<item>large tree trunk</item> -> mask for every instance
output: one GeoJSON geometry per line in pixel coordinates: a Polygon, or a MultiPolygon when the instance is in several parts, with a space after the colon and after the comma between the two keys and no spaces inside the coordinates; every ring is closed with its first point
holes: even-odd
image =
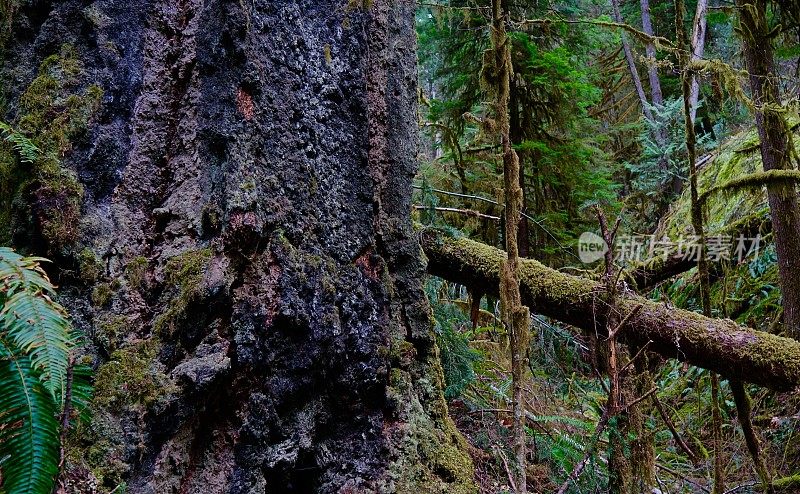
{"type": "MultiPolygon", "coordinates": [[[[129,493],[205,492],[228,493],[474,492],[472,467],[461,439],[448,418],[442,394],[442,378],[422,284],[424,270],[408,217],[417,138],[414,2],[410,0],[165,1],[32,2],[15,17],[2,76],[10,81],[8,119],[18,123],[26,110],[19,98],[37,74],[39,63],[69,43],[79,69],[52,101],[56,117],[59,104],[94,82],[105,92],[99,110],[63,157],[61,168],[75,171],[84,193],[74,241],[55,246],[36,223],[28,238],[43,240],[61,258],[60,284],[79,326],[93,336],[99,358],[95,422],[77,441],[69,478],[75,492],[91,491],[74,483],[94,475],[107,491],[126,480],[129,493]]],[[[57,79],[68,76],[51,61],[41,69],[57,79]]]]}
{"type": "MultiPolygon", "coordinates": [[[[749,73],[752,96],[755,107],[755,117],[759,135],[763,166],[764,170],[779,170],[792,168],[789,147],[789,135],[785,120],[778,108],[782,104],[771,42],[772,38],[767,20],[767,0],[736,0],[740,22],[743,28],[743,43],[746,66],[749,73]]],[[[800,252],[800,212],[798,208],[797,191],[793,181],[782,183],[772,183],[767,186],[767,193],[774,233],[783,303],[786,333],[800,340],[800,252]]]]}
{"type": "MultiPolygon", "coordinates": [[[[800,385],[800,342],[747,328],[728,320],[710,318],[628,293],[621,293],[616,306],[623,316],[635,311],[620,334],[623,341],[656,352],[668,358],[675,358],[719,373],[727,378],[738,379],[778,390],[787,390],[800,385]]],[[[602,333],[605,326],[605,313],[600,299],[602,288],[599,283],[553,270],[532,259],[520,262],[521,300],[535,312],[564,322],[594,334],[602,333]]],[[[479,287],[495,295],[501,264],[506,257],[504,251],[464,238],[454,239],[437,230],[425,229],[420,234],[421,243],[428,260],[429,273],[469,287],[479,287]]]]}

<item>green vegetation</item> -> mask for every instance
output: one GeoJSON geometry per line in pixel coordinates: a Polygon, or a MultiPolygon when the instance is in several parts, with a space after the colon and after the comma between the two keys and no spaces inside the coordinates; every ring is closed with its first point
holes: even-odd
{"type": "MultiPolygon", "coordinates": [[[[522,281],[540,294],[583,303],[603,288],[600,268],[579,262],[574,250],[580,233],[599,230],[595,205],[620,222],[614,255],[634,255],[654,272],[671,270],[671,264],[649,249],[655,241],[691,243],[693,238],[687,140],[693,127],[699,170],[697,187],[707,245],[724,242],[731,248],[711,268],[711,313],[769,333],[786,334],[782,280],[766,190],[793,190],[797,177],[797,113],[795,73],[778,63],[777,83],[786,103],[758,107],[738,54],[751,37],[739,24],[741,9],[709,8],[694,20],[692,13],[706,2],[686,2],[685,29],[689,37],[703,18],[709,23],[704,46],[695,60],[680,56],[675,11],[680,2],[647,1],[603,3],[571,0],[555,3],[501,2],[511,44],[513,72],[509,105],[511,140],[520,159],[525,218],[520,225],[518,248],[526,255],[556,269],[582,275],[587,281],[550,279],[540,268],[521,271],[522,281]],[[784,122],[767,130],[772,144],[781,128],[788,129],[790,166],[766,171],[753,113],[762,109],[784,122]],[[688,128],[684,121],[683,63],[699,77],[698,116],[688,128]],[[626,242],[636,236],[649,240],[638,253],[626,242]]],[[[609,341],[534,315],[527,382],[529,462],[527,480],[530,492],[629,492],[619,486],[631,482],[631,492],[692,492],[717,489],[710,473],[719,457],[727,489],[747,490],[753,462],[775,465],[776,489],[791,489],[800,456],[793,420],[776,419],[791,415],[798,399],[748,387],[754,414],[773,418],[774,431],[756,423],[761,449],[754,457],[748,422],[731,399],[732,388],[722,381],[722,442],[715,452],[710,374],[672,361],[648,360],[623,344],[616,349],[631,379],[618,385],[629,402],[655,388],[658,406],[649,398],[604,424],[591,454],[587,448],[609,403],[613,379],[609,367],[609,341]]],[[[416,10],[419,39],[423,157],[415,188],[415,220],[483,243],[446,242],[454,280],[464,280],[464,265],[479,279],[496,279],[501,258],[486,254],[505,243],[500,134],[491,90],[498,82],[490,43],[492,2],[451,0],[426,3],[416,10]]],[[[517,466],[512,449],[512,404],[507,330],[496,319],[500,307],[490,296],[472,301],[481,286],[463,286],[432,278],[426,291],[433,310],[447,397],[459,428],[481,452],[473,455],[483,493],[513,492],[517,466]]],[[[787,26],[796,24],[799,12],[793,2],[758,2],[765,11],[770,41],[782,63],[798,61],[797,38],[787,26]]],[[[698,271],[684,266],[644,294],[658,304],[701,311],[698,271]]],[[[709,335],[697,332],[686,336],[697,343],[709,335]]],[[[618,319],[635,307],[622,302],[618,319]]],[[[760,344],[762,352],[781,352],[760,344]]],[[[600,314],[607,310],[601,302],[595,310],[600,314]]]]}
{"type": "Polygon", "coordinates": [[[88,123],[99,108],[103,97],[103,90],[96,85],[80,88],[77,78],[83,70],[75,48],[64,44],[59,52],[44,59],[40,65],[37,75],[20,97],[17,121],[12,126],[3,123],[0,130],[4,135],[5,144],[0,143],[0,242],[9,243],[13,228],[26,229],[30,223],[35,224],[53,252],[72,245],[76,240],[83,190],[72,171],[61,166],[61,159],[71,148],[74,141],[86,131],[88,123]]]}
{"type": "Polygon", "coordinates": [[[0,362],[0,467],[3,473],[3,490],[10,493],[48,494],[52,491],[59,464],[60,424],[58,414],[67,414],[66,420],[72,419],[74,411],[82,412],[87,406],[88,388],[86,372],[75,368],[74,359],[81,337],[71,325],[63,307],[54,301],[55,293],[52,285],[39,264],[44,259],[23,257],[6,248],[0,248],[0,362]]]}
{"type": "Polygon", "coordinates": [[[127,410],[137,409],[142,413],[162,399],[174,393],[177,389],[170,379],[158,369],[156,359],[159,348],[158,339],[150,339],[114,351],[108,361],[98,368],[96,375],[94,404],[117,413],[127,410]]]}
{"type": "Polygon", "coordinates": [[[203,293],[203,277],[213,252],[209,249],[200,249],[186,252],[169,259],[165,268],[166,283],[171,287],[174,292],[165,311],[156,318],[153,324],[156,334],[163,335],[170,335],[176,328],[178,323],[185,317],[187,309],[191,303],[199,300],[203,293]]]}

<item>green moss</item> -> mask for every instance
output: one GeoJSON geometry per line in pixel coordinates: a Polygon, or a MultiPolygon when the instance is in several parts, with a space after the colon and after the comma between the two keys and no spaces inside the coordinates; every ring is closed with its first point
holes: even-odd
{"type": "Polygon", "coordinates": [[[101,492],[121,492],[112,490],[120,485],[130,472],[130,466],[125,460],[126,456],[124,441],[125,434],[118,421],[107,412],[96,409],[91,421],[85,424],[80,422],[69,433],[67,446],[68,460],[70,464],[88,468],[96,479],[101,492]]]}
{"type": "Polygon", "coordinates": [[[474,467],[468,454],[466,442],[457,430],[448,415],[446,405],[440,391],[442,382],[441,370],[436,361],[428,360],[431,375],[413,381],[410,373],[394,368],[390,373],[391,384],[387,397],[400,409],[405,410],[407,425],[400,448],[399,460],[390,465],[388,477],[390,485],[384,486],[386,490],[403,494],[431,494],[445,492],[455,494],[474,494],[478,492],[474,482],[474,467]],[[436,388],[437,381],[440,387],[436,388]]]}
{"type": "Polygon", "coordinates": [[[177,387],[158,367],[157,356],[160,345],[155,338],[113,352],[109,361],[100,366],[96,372],[94,404],[110,411],[119,412],[133,408],[145,410],[177,391],[177,387]]]}
{"type": "Polygon", "coordinates": [[[132,288],[137,289],[141,288],[144,284],[149,262],[145,256],[137,256],[130,260],[125,267],[125,277],[132,288]]]}
{"type": "Polygon", "coordinates": [[[168,260],[165,270],[165,281],[177,291],[176,295],[172,297],[166,310],[156,318],[153,324],[154,330],[158,335],[167,335],[172,333],[178,324],[185,316],[186,310],[192,302],[199,300],[203,293],[202,283],[204,274],[213,255],[211,249],[200,249],[183,253],[168,260]]]}
{"type": "Polygon", "coordinates": [[[126,316],[114,316],[106,319],[102,319],[96,324],[95,341],[104,348],[107,352],[111,353],[118,349],[130,324],[126,316]]]}
{"type": "Polygon", "coordinates": [[[800,474],[796,474],[791,476],[781,478],[773,480],[773,487],[778,491],[784,491],[789,492],[790,490],[794,493],[794,489],[800,489],[800,474]]]}
{"type": "Polygon", "coordinates": [[[27,224],[32,222],[38,225],[42,235],[48,241],[51,252],[70,246],[77,240],[77,228],[84,191],[73,172],[61,166],[61,158],[71,151],[73,142],[85,132],[91,119],[99,111],[104,91],[96,84],[83,89],[79,88],[79,76],[83,71],[76,48],[65,43],[58,53],[45,58],[40,65],[37,75],[21,95],[18,103],[19,113],[15,128],[30,139],[42,152],[33,164],[22,164],[9,145],[0,147],[0,238],[10,238],[11,223],[27,224]],[[36,203],[36,216],[32,217],[29,211],[19,205],[36,203]]]}
{"type": "MultiPolygon", "coordinates": [[[[757,173],[762,172],[763,166],[759,149],[759,138],[755,130],[748,130],[731,137],[716,151],[716,157],[700,169],[698,176],[698,189],[701,194],[714,189],[723,184],[731,183],[735,184],[740,180],[746,184],[753,181],[743,177],[758,177],[757,173]]],[[[731,190],[724,194],[715,194],[709,197],[706,207],[706,224],[708,232],[724,231],[728,226],[761,210],[766,203],[766,195],[763,188],[750,188],[731,190]]],[[[683,235],[690,235],[692,228],[690,218],[690,196],[688,188],[673,205],[670,212],[656,234],[659,238],[666,235],[673,239],[683,235]]],[[[797,119],[790,119],[789,126],[797,131],[797,119]]]]}
{"type": "Polygon", "coordinates": [[[78,255],[79,270],[81,280],[88,284],[91,284],[97,281],[103,273],[103,266],[100,260],[98,259],[93,250],[87,247],[82,250],[78,255]]]}
{"type": "Polygon", "coordinates": [[[95,286],[92,292],[91,297],[92,303],[97,307],[105,307],[111,300],[113,296],[114,292],[110,283],[100,283],[95,286]]]}

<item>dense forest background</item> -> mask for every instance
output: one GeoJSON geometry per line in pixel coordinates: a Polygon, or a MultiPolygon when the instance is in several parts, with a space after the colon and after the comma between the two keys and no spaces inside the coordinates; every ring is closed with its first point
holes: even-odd
{"type": "Polygon", "coordinates": [[[800,159],[795,144],[800,118],[800,6],[796,0],[245,0],[62,0],[0,0],[0,252],[0,493],[312,493],[709,493],[800,492],[800,210],[797,199],[800,159]]]}
{"type": "MultiPolygon", "coordinates": [[[[798,167],[793,138],[797,127],[798,53],[797,5],[790,2],[614,1],[503,2],[512,69],[508,107],[510,139],[519,158],[519,182],[523,198],[518,243],[520,254],[567,273],[599,279],[604,271],[600,255],[585,263],[578,256],[582,232],[602,234],[596,207],[618,225],[612,253],[626,287],[666,305],[703,312],[702,275],[697,268],[700,234],[693,228],[691,176],[696,166],[696,189],[702,196],[702,232],[709,259],[708,314],[777,334],[794,335],[784,312],[777,254],[764,178],[759,143],[766,136],[755,120],[768,104],[784,125],[786,170],[798,167]],[[768,34],[770,50],[756,54],[773,72],[753,76],[746,53],[755,33],[743,21],[743,9],[752,9],[768,34]],[[773,101],[759,103],[750,83],[754,77],[771,80],[773,101]],[[687,148],[684,95],[691,109],[692,155],[687,148]],[[652,270],[653,280],[635,276],[644,267],[652,270]]],[[[609,371],[602,337],[572,331],[533,310],[532,334],[524,380],[527,421],[528,489],[532,492],[556,492],[564,483],[567,492],[758,492],[759,475],[783,479],[770,489],[794,491],[797,487],[796,396],[748,387],[750,409],[744,407],[729,383],[695,367],[630,348],[637,371],[649,374],[646,385],[630,378],[634,399],[653,388],[658,389],[626,418],[633,422],[596,433],[608,404],[608,385],[597,377],[609,371]],[[760,443],[749,440],[736,416],[750,412],[760,443]],[[624,448],[630,464],[613,463],[614,448],[624,448]],[[570,476],[581,461],[589,462],[577,479],[570,476]],[[747,446],[760,448],[755,463],[747,446]]],[[[420,114],[423,137],[423,161],[414,186],[417,220],[504,249],[503,157],[498,134],[491,63],[493,18],[489,2],[423,2],[417,12],[420,66],[420,114]]],[[[451,282],[460,278],[441,272],[445,279],[429,278],[426,287],[434,312],[451,411],[474,447],[479,482],[484,492],[515,491],[511,371],[508,340],[496,291],[451,282]]]]}

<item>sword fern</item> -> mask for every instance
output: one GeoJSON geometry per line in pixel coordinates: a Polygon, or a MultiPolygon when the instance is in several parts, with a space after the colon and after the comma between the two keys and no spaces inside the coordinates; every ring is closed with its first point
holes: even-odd
{"type": "Polygon", "coordinates": [[[73,374],[82,382],[74,382],[72,388],[81,392],[66,396],[70,356],[80,339],[70,323],[64,308],[54,300],[55,290],[40,265],[42,258],[24,257],[7,248],[0,248],[0,470],[3,480],[0,492],[11,494],[48,494],[52,491],[59,466],[59,417],[69,400],[71,409],[81,412],[87,401],[88,376],[84,370],[73,374]]]}

